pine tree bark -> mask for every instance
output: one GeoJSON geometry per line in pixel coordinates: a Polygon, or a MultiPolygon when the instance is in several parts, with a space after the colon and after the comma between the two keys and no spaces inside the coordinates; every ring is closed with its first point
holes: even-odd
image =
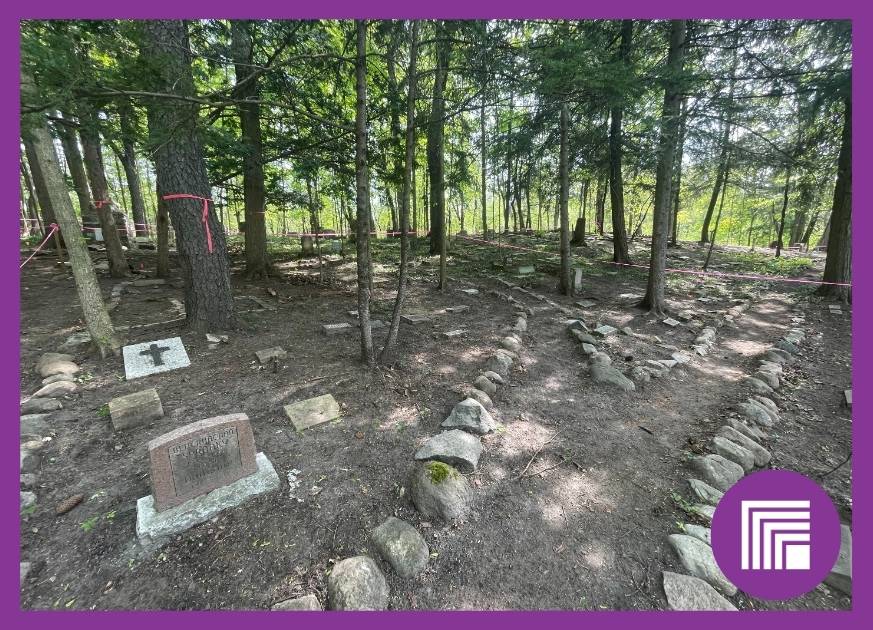
{"type": "Polygon", "coordinates": [[[367,365],[372,366],[375,361],[370,320],[371,279],[370,262],[369,237],[370,207],[370,186],[367,155],[367,101],[366,50],[367,20],[356,20],[356,91],[355,162],[357,209],[357,226],[356,247],[357,253],[358,307],[359,323],[361,334],[361,359],[367,365]]]}
{"type": "Polygon", "coordinates": [[[417,76],[417,60],[419,21],[412,19],[409,50],[410,57],[407,74],[408,80],[406,129],[405,144],[405,161],[400,203],[400,264],[397,293],[387,340],[379,358],[384,362],[389,358],[398,335],[400,320],[405,296],[408,272],[409,231],[409,210],[412,187],[413,166],[415,155],[415,107],[417,76]]]}
{"type": "Polygon", "coordinates": [[[487,228],[488,224],[487,215],[487,171],[486,154],[487,148],[486,125],[485,96],[483,87],[482,103],[480,109],[480,149],[481,171],[481,182],[480,191],[482,218],[482,238],[487,238],[487,228]]]}
{"type": "MultiPolygon", "coordinates": [[[[101,357],[118,354],[121,345],[105,306],[95,272],[71,202],[46,121],[39,114],[27,122],[25,132],[33,149],[33,156],[43,179],[60,231],[64,235],[79,300],[89,334],[101,357]]],[[[21,94],[27,96],[35,95],[36,88],[31,76],[21,72],[21,94]]]]}
{"type": "Polygon", "coordinates": [[[429,193],[431,234],[430,239],[430,255],[440,254],[443,250],[443,241],[445,237],[444,126],[444,117],[445,111],[444,92],[447,74],[449,46],[445,39],[446,29],[441,20],[436,22],[436,54],[432,103],[428,127],[427,144],[427,155],[430,189],[429,193]]]}
{"type": "Polygon", "coordinates": [[[648,308],[651,313],[659,317],[665,314],[664,296],[667,241],[669,236],[669,216],[671,209],[671,187],[675,148],[677,143],[680,107],[682,92],[682,75],[684,63],[686,20],[671,20],[663,105],[657,169],[650,265],[646,294],[641,303],[642,308],[648,308]]]}
{"type": "MultiPolygon", "coordinates": [[[[613,262],[622,263],[630,263],[627,241],[627,234],[625,222],[624,208],[622,164],[623,141],[622,136],[622,127],[623,109],[622,105],[617,105],[611,109],[611,117],[609,139],[611,208],[613,228],[613,262]]],[[[618,57],[619,61],[625,66],[626,72],[630,72],[630,59],[633,30],[633,20],[622,20],[621,39],[618,57]]]]}
{"type": "Polygon", "coordinates": [[[670,235],[669,246],[676,246],[678,241],[678,216],[680,205],[680,198],[682,175],[682,164],[686,132],[687,116],[687,99],[683,98],[681,104],[681,113],[680,117],[676,155],[674,162],[672,187],[673,207],[670,217],[670,222],[669,231],[670,235]]]}
{"type": "Polygon", "coordinates": [[[27,198],[26,202],[28,221],[32,233],[38,232],[43,233],[43,227],[39,215],[39,209],[32,179],[23,155],[21,158],[20,169],[27,194],[27,198]]]}
{"type": "Polygon", "coordinates": [[[135,143],[136,139],[136,133],[134,127],[134,111],[130,102],[125,100],[119,104],[119,119],[122,136],[122,152],[120,157],[124,171],[130,197],[134,228],[134,232],[137,237],[147,237],[149,233],[144,198],[137,163],[135,143]]]}
{"type": "Polygon", "coordinates": [[[103,158],[97,114],[92,110],[82,105],[79,117],[80,126],[79,130],[83,153],[83,159],[93,198],[91,207],[98,217],[103,234],[109,265],[110,275],[115,278],[127,277],[129,271],[128,264],[123,250],[118,228],[113,215],[114,205],[111,199],[103,163],[103,158]]]}
{"type": "Polygon", "coordinates": [[[37,156],[36,148],[29,137],[23,136],[22,138],[25,149],[25,153],[37,199],[42,220],[43,236],[47,235],[51,224],[56,222],[55,214],[52,203],[52,199],[45,182],[37,156]]]}
{"type": "Polygon", "coordinates": [[[784,185],[783,186],[783,198],[776,240],[776,246],[775,257],[779,258],[784,245],[783,241],[787,208],[789,198],[790,184],[792,173],[792,168],[789,164],[786,168],[784,185]]]}
{"type": "MultiPolygon", "coordinates": [[[[178,198],[164,200],[176,232],[176,242],[185,288],[186,319],[188,326],[197,331],[229,329],[236,326],[224,229],[215,216],[211,202],[207,202],[205,215],[203,199],[178,198]],[[211,237],[212,251],[207,246],[211,237]]],[[[210,199],[210,186],[197,125],[197,106],[184,100],[160,98],[152,98],[148,104],[149,142],[154,156],[157,185],[162,196],[183,194],[210,199]]],[[[144,62],[153,73],[149,78],[155,91],[193,97],[195,92],[191,66],[191,54],[186,23],[180,20],[155,20],[142,23],[144,38],[141,53],[144,62]]]]}
{"type": "MultiPolygon", "coordinates": [[[[64,155],[68,166],[79,205],[80,216],[85,216],[91,205],[91,194],[83,161],[75,131],[69,126],[63,122],[59,122],[54,126],[62,144],[64,155]]],[[[69,117],[63,117],[70,123],[69,117]]]]}
{"type": "Polygon", "coordinates": [[[604,236],[605,209],[606,189],[606,175],[600,175],[597,180],[597,186],[595,196],[595,228],[597,233],[600,237],[604,236]]]}
{"type": "MultiPolygon", "coordinates": [[[[245,102],[238,106],[243,148],[242,172],[245,213],[245,246],[246,276],[251,279],[258,279],[268,276],[271,270],[271,263],[268,255],[265,213],[265,183],[260,116],[260,105],[255,102],[245,102]]],[[[252,22],[235,20],[231,24],[232,54],[235,65],[236,85],[235,89],[236,97],[245,101],[256,101],[259,97],[258,79],[251,76],[254,72],[253,59],[252,22]]]]}
{"type": "MultiPolygon", "coordinates": [[[[852,280],[852,227],[851,223],[852,205],[852,104],[850,90],[845,99],[843,128],[831,217],[826,232],[827,255],[823,278],[823,282],[849,284],[852,280]]],[[[851,287],[834,284],[822,284],[818,291],[819,295],[831,297],[844,301],[851,300],[851,287]]]]}
{"type": "Polygon", "coordinates": [[[567,103],[562,103],[560,117],[560,152],[559,156],[560,186],[560,275],[559,290],[563,295],[573,295],[573,285],[571,279],[571,272],[569,222],[569,175],[568,152],[568,136],[569,116],[567,103]]]}

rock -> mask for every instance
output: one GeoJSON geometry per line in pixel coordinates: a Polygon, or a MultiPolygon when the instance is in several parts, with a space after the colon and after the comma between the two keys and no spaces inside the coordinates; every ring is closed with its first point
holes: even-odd
{"type": "Polygon", "coordinates": [[[48,385],[55,382],[64,381],[75,382],[76,377],[70,374],[60,373],[62,374],[57,374],[47,377],[42,380],[42,385],[48,385]]]}
{"type": "Polygon", "coordinates": [[[704,580],[723,593],[729,596],[736,594],[737,589],[724,575],[716,563],[711,547],[698,539],[691,536],[679,534],[668,535],[668,541],[676,553],[683,567],[693,576],[704,580]]]}
{"type": "Polygon", "coordinates": [[[653,360],[646,360],[646,364],[645,367],[649,368],[653,376],[657,378],[668,375],[669,369],[660,362],[653,360]]]}
{"type": "Polygon", "coordinates": [[[49,352],[43,354],[37,361],[35,368],[38,373],[47,365],[54,362],[74,362],[74,358],[71,354],[61,353],[49,352]]]}
{"type": "Polygon", "coordinates": [[[32,488],[36,486],[38,482],[38,478],[36,474],[32,473],[25,473],[20,475],[20,486],[24,488],[32,488]]]}
{"type": "Polygon", "coordinates": [[[484,392],[476,388],[470,387],[466,392],[466,396],[475,400],[487,409],[493,409],[493,402],[488,395],[484,392]]]}
{"type": "Polygon", "coordinates": [[[271,611],[321,611],[321,606],[316,596],[312,594],[309,594],[304,596],[286,600],[276,603],[271,607],[271,611]]]}
{"type": "Polygon", "coordinates": [[[826,584],[850,596],[852,595],[852,539],[851,530],[848,525],[841,524],[841,544],[838,558],[831,572],[824,580],[826,584]]]}
{"type": "Polygon", "coordinates": [[[685,364],[691,361],[691,357],[683,352],[674,352],[670,357],[679,364],[685,364]]]}
{"type": "Polygon", "coordinates": [[[617,332],[617,329],[611,326],[607,325],[601,325],[594,330],[594,333],[599,336],[604,338],[613,335],[617,332]]]}
{"type": "Polygon", "coordinates": [[[453,330],[444,332],[442,334],[443,338],[452,339],[458,337],[460,337],[464,335],[466,331],[462,329],[453,330]]]}
{"type": "Polygon", "coordinates": [[[20,491],[20,511],[24,510],[36,504],[37,500],[36,496],[33,492],[25,491],[20,491]]]}
{"type": "Polygon", "coordinates": [[[692,524],[683,524],[683,528],[686,534],[694,537],[711,546],[711,529],[700,525],[692,524]]]}
{"type": "Polygon", "coordinates": [[[680,324],[678,320],[671,318],[668,317],[662,321],[662,323],[672,328],[674,328],[680,324]]]}
{"type": "Polygon", "coordinates": [[[23,583],[32,569],[32,562],[20,562],[20,587],[23,586],[23,583]]]}
{"type": "Polygon", "coordinates": [[[736,607],[723,597],[708,583],[700,578],[664,571],[663,576],[663,585],[668,604],[672,610],[681,611],[737,611],[736,607]]]}
{"type": "Polygon", "coordinates": [[[762,372],[766,372],[774,374],[781,377],[783,374],[783,370],[781,364],[763,360],[760,361],[758,370],[762,372]]]}
{"type": "Polygon", "coordinates": [[[60,401],[52,398],[30,398],[20,405],[20,412],[23,416],[33,414],[43,414],[46,412],[57,410],[62,408],[60,401]]]}
{"type": "Polygon", "coordinates": [[[32,451],[24,449],[20,449],[20,473],[31,473],[36,471],[39,467],[41,460],[40,455],[32,451]]]}
{"type": "Polygon", "coordinates": [[[28,414],[20,416],[20,435],[42,435],[51,431],[47,421],[51,414],[41,413],[43,414],[28,414]]]}
{"type": "Polygon", "coordinates": [[[783,350],[776,348],[771,348],[759,357],[763,360],[779,364],[783,364],[788,363],[791,359],[791,355],[783,350]]]}
{"type": "Polygon", "coordinates": [[[784,340],[797,346],[799,346],[803,341],[805,337],[805,333],[798,329],[793,329],[783,337],[784,340]]]}
{"type": "Polygon", "coordinates": [[[632,381],[637,384],[644,384],[649,382],[651,378],[650,372],[641,366],[634,366],[630,371],[630,377],[632,381]]]}
{"type": "Polygon", "coordinates": [[[255,352],[257,358],[260,364],[266,364],[272,360],[281,360],[287,357],[287,352],[281,347],[277,346],[261,350],[255,352]]]}
{"type": "Polygon", "coordinates": [[[82,346],[89,344],[91,341],[90,333],[86,330],[72,333],[59,347],[60,350],[77,350],[82,346]]]}
{"type": "Polygon", "coordinates": [[[142,391],[133,393],[113,399],[108,404],[111,422],[114,430],[122,430],[149,423],[165,416],[161,401],[155,388],[150,388],[142,391]]]}
{"type": "Polygon", "coordinates": [[[700,503],[692,505],[692,511],[709,525],[711,525],[715,510],[715,506],[700,503]]]}
{"type": "Polygon", "coordinates": [[[633,382],[622,374],[620,371],[610,365],[606,365],[599,363],[594,363],[590,365],[590,374],[595,382],[610,385],[625,391],[635,391],[635,386],[633,382]]]}
{"type": "Polygon", "coordinates": [[[491,371],[485,371],[483,374],[488,380],[498,385],[504,385],[505,381],[502,376],[501,376],[495,372],[491,371]]]}
{"type": "Polygon", "coordinates": [[[743,468],[739,465],[717,454],[710,454],[710,455],[694,457],[691,462],[692,467],[702,476],[703,481],[723,492],[727,490],[744,476],[743,468]]]}
{"type": "Polygon", "coordinates": [[[511,337],[507,336],[502,339],[500,343],[501,346],[506,349],[514,352],[518,352],[521,348],[521,344],[515,339],[511,337]]]}
{"type": "Polygon", "coordinates": [[[589,364],[597,364],[605,366],[611,365],[612,359],[606,354],[602,352],[596,351],[589,356],[589,364]]]}
{"type": "Polygon", "coordinates": [[[755,466],[755,457],[751,452],[739,445],[721,436],[717,436],[712,439],[712,447],[715,452],[725,458],[741,466],[746,473],[750,472],[755,466]]]}
{"type": "Polygon", "coordinates": [[[70,511],[80,504],[84,500],[84,495],[80,494],[72,495],[58,504],[55,509],[56,515],[62,515],[70,511]]]}
{"type": "Polygon", "coordinates": [[[792,355],[796,355],[800,353],[800,348],[796,345],[784,339],[780,339],[774,344],[776,348],[784,351],[792,355]]]}
{"type": "Polygon", "coordinates": [[[672,369],[674,367],[678,364],[678,362],[674,360],[658,360],[657,362],[659,363],[668,369],[672,369]]]}
{"type": "Polygon", "coordinates": [[[372,537],[374,543],[380,554],[391,566],[398,575],[403,578],[411,578],[425,570],[429,557],[429,549],[420,533],[411,525],[397,518],[390,517],[373,531],[372,537]]]}
{"type": "Polygon", "coordinates": [[[485,366],[486,370],[495,372],[505,378],[509,376],[512,365],[512,359],[507,355],[500,353],[494,353],[488,360],[485,366]]]}
{"type": "Polygon", "coordinates": [[[489,413],[482,404],[472,398],[468,398],[456,404],[451,413],[441,424],[441,427],[448,429],[461,429],[477,435],[481,435],[489,433],[497,428],[497,424],[489,413]]]}
{"type": "Polygon", "coordinates": [[[754,377],[750,377],[745,380],[745,382],[749,387],[752,391],[758,394],[773,394],[774,390],[768,385],[762,381],[754,377]]]}
{"type": "Polygon", "coordinates": [[[435,460],[455,467],[465,474],[475,471],[483,449],[479,438],[462,430],[454,429],[439,434],[430,438],[415,454],[414,458],[419,461],[426,461],[435,460]]]}
{"type": "Polygon", "coordinates": [[[754,397],[748,397],[747,400],[748,404],[752,405],[761,409],[769,416],[770,420],[774,423],[778,422],[780,418],[777,412],[758,400],[754,397]]]}
{"type": "Polygon", "coordinates": [[[755,395],[751,397],[752,401],[758,402],[766,408],[773,412],[774,414],[778,414],[779,409],[774,401],[764,396],[755,395]]]}
{"type": "Polygon", "coordinates": [[[70,375],[75,374],[80,371],[79,366],[74,362],[67,360],[51,360],[43,363],[41,365],[38,369],[38,373],[44,378],[58,374],[65,374],[70,375]]]}
{"type": "Polygon", "coordinates": [[[738,432],[756,441],[766,439],[767,435],[756,426],[752,426],[742,421],[731,418],[726,418],[725,420],[726,424],[738,432]]]}
{"type": "Polygon", "coordinates": [[[514,325],[514,330],[518,332],[527,332],[527,320],[523,317],[519,317],[516,322],[515,327],[514,325]]]}
{"type": "Polygon", "coordinates": [[[689,479],[688,482],[694,496],[702,503],[716,506],[722,497],[723,496],[723,492],[702,481],[695,479],[689,479]]]}
{"type": "Polygon", "coordinates": [[[427,519],[439,519],[445,521],[451,521],[465,517],[469,511],[472,500],[472,492],[465,478],[454,468],[441,462],[416,463],[410,479],[410,497],[417,510],[427,519]]]}
{"type": "Polygon", "coordinates": [[[473,385],[480,390],[491,396],[496,393],[497,389],[496,385],[483,375],[480,375],[474,380],[473,385]]]}
{"type": "Polygon", "coordinates": [[[589,333],[579,329],[573,329],[570,330],[571,335],[579,342],[594,345],[598,344],[598,340],[589,333]]]}
{"type": "Polygon", "coordinates": [[[771,428],[775,424],[768,413],[763,407],[745,402],[747,403],[739,403],[735,406],[742,415],[755,423],[767,428],[771,428]]]}
{"type": "Polygon", "coordinates": [[[516,353],[511,351],[504,348],[498,348],[495,350],[495,354],[502,354],[509,357],[513,362],[519,359],[519,355],[516,353]]]}
{"type": "Polygon", "coordinates": [[[777,390],[780,386],[780,381],[779,377],[775,374],[768,372],[757,371],[753,376],[755,378],[765,383],[770,387],[777,390]]]}
{"type": "Polygon", "coordinates": [[[331,610],[383,610],[387,607],[388,597],[388,587],[385,578],[374,561],[367,556],[362,555],[345,559],[337,563],[333,568],[327,580],[328,598],[331,610]]]}
{"type": "Polygon", "coordinates": [[[590,357],[598,352],[595,346],[589,343],[582,343],[583,352],[590,357]]]}
{"type": "Polygon", "coordinates": [[[206,333],[205,337],[207,342],[215,344],[222,343],[228,343],[229,339],[229,335],[219,335],[208,333],[206,333]]]}
{"type": "Polygon", "coordinates": [[[736,444],[751,453],[754,459],[754,465],[761,467],[769,463],[771,459],[771,455],[769,451],[748,436],[738,431],[730,426],[723,426],[718,430],[718,435],[736,444]]]}

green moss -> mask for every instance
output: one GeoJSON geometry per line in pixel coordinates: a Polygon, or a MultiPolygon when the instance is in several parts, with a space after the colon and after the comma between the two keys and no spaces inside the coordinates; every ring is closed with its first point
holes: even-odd
{"type": "Polygon", "coordinates": [[[438,485],[447,479],[456,477],[458,474],[456,470],[450,466],[441,462],[432,461],[427,463],[427,468],[430,479],[433,484],[438,485]]]}

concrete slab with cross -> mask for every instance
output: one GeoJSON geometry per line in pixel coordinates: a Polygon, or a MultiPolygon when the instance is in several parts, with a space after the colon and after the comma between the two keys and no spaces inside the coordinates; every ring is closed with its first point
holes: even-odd
{"type": "Polygon", "coordinates": [[[126,379],[128,380],[190,366],[190,360],[180,337],[166,339],[131,345],[123,347],[123,353],[126,379]]]}

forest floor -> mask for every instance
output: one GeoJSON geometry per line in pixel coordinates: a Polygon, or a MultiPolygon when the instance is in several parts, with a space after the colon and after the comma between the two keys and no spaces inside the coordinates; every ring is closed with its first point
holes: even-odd
{"type": "MultiPolygon", "coordinates": [[[[432,555],[425,573],[403,581],[386,566],[391,609],[663,609],[667,606],[659,575],[679,565],[665,538],[688,519],[674,493],[687,495],[688,457],[707,442],[741,392],[740,379],[760,353],[793,326],[790,319],[802,310],[808,331],[803,356],[786,368],[781,424],[771,434],[774,468],[790,468],[818,480],[843,460],[851,448],[851,412],[841,404],[843,390],[851,388],[851,314],[833,316],[807,285],[670,274],[667,301],[671,314],[693,309],[704,322],[744,299],[753,299],[747,312],[719,330],[713,351],[628,394],[595,385],[584,369],[585,357],[562,323],[566,316],[527,295],[516,296],[534,310],[510,384],[494,395],[494,415],[503,428],[484,438],[485,452],[470,480],[476,497],[470,517],[451,526],[421,521],[405,489],[414,451],[434,434],[502,336],[499,327],[512,321],[513,306],[489,292],[524,263],[538,266],[529,288],[593,321],[631,328],[642,336],[612,336],[605,345],[612,357],[631,357],[628,365],[669,356],[663,345],[688,349],[696,334],[685,325],[670,328],[632,305],[645,289],[646,270],[607,266],[611,244],[601,238],[573,252],[586,271],[582,296],[596,305],[581,310],[555,291],[553,238],[513,237],[514,251],[457,239],[449,263],[450,287],[444,294],[435,289],[438,266],[420,244],[404,312],[432,314],[432,323],[402,326],[394,364],[363,370],[357,334],[323,336],[320,325],[355,320],[346,312],[356,309],[354,258],[326,257],[320,283],[318,262],[287,254],[277,261],[278,276],[257,282],[245,281],[236,256],[233,280],[243,326],[216,348],[180,325],[173,301],[184,299],[177,268],[167,286],[128,287],[112,317],[131,344],[181,335],[191,361],[190,367],[126,382],[121,357],[102,360],[84,347],[75,355],[82,368],[79,388],[52,417],[53,429],[38,471],[37,504],[21,514],[21,554],[35,565],[21,589],[21,605],[27,609],[264,609],[281,600],[311,592],[326,602],[326,576],[335,561],[364,552],[380,561],[369,533],[389,515],[409,521],[424,535],[432,555]],[[158,550],[142,550],[134,533],[137,499],[149,493],[147,441],[191,421],[241,411],[250,417],[257,447],[271,459],[283,485],[176,537],[158,550]],[[104,409],[110,399],[145,388],[157,387],[166,415],[160,422],[114,433],[104,409]],[[282,405],[329,392],[342,406],[342,419],[297,434],[284,415],[282,405]],[[280,345],[289,353],[276,369],[259,365],[253,352],[280,345]],[[85,501],[67,514],[55,516],[55,505],[78,493],[85,501]],[[551,439],[531,464],[533,475],[517,478],[536,451],[551,439]],[[292,469],[301,483],[292,489],[285,479],[292,469]],[[457,304],[471,307],[463,313],[440,312],[457,304]],[[448,340],[441,333],[458,328],[466,333],[448,340]],[[467,296],[461,288],[479,288],[479,295],[467,296]]],[[[32,259],[21,275],[21,391],[24,398],[40,386],[34,366],[41,353],[53,351],[83,326],[70,272],[57,267],[51,255],[32,259]]],[[[802,258],[794,252],[774,264],[770,250],[750,255],[745,248],[715,247],[713,270],[820,277],[824,257],[802,258]]],[[[396,278],[397,241],[376,243],[374,318],[390,321],[396,278]]],[[[738,595],[730,599],[740,608],[846,609],[851,599],[823,585],[802,598],[774,604],[738,595]]],[[[851,523],[851,468],[847,464],[822,479],[844,522],[851,523]]],[[[694,244],[670,250],[669,267],[699,269],[707,251],[694,244]]],[[[153,269],[153,252],[129,253],[135,268],[153,269]]],[[[647,243],[637,241],[631,252],[645,266],[647,243]]],[[[104,275],[99,280],[107,296],[117,282],[104,275]]],[[[388,329],[373,331],[379,348],[388,329]]]]}

